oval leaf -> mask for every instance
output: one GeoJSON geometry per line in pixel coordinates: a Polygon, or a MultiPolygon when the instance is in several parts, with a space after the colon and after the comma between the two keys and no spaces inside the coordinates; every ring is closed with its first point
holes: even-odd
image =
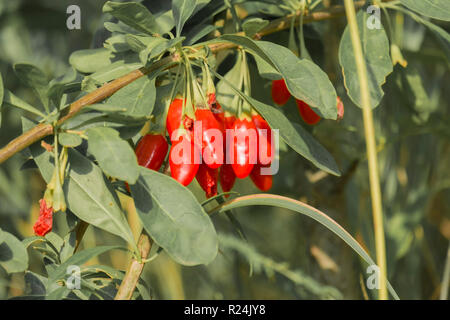
{"type": "MultiPolygon", "coordinates": [[[[362,9],[357,15],[358,27],[367,71],[372,109],[378,106],[384,94],[381,86],[385,83],[387,77],[393,70],[392,62],[390,57],[389,44],[385,31],[382,27],[379,29],[369,29],[366,24],[370,16],[362,9]]],[[[344,82],[348,94],[351,99],[357,106],[362,107],[359,78],[357,72],[356,61],[350,36],[349,28],[347,25],[341,40],[339,50],[339,60],[343,70],[344,82]]]]}
{"type": "Polygon", "coordinates": [[[232,35],[225,35],[217,39],[221,41],[225,40],[244,47],[251,53],[258,56],[264,60],[277,70],[285,80],[290,93],[296,98],[302,100],[312,107],[317,114],[326,119],[337,119],[337,112],[336,101],[337,97],[336,92],[327,75],[319,67],[309,60],[304,59],[300,59],[296,56],[288,49],[282,46],[266,41],[254,41],[247,37],[232,35]]]}
{"type": "Polygon", "coordinates": [[[123,113],[138,116],[147,116],[151,114],[154,106],[156,97],[155,78],[151,78],[148,76],[144,76],[119,90],[109,98],[107,102],[109,105],[118,106],[126,109],[127,110],[123,113]]]}
{"type": "Polygon", "coordinates": [[[450,21],[450,2],[447,0],[399,0],[402,4],[410,9],[419,13],[425,16],[439,20],[450,21]]]}
{"type": "Polygon", "coordinates": [[[181,33],[183,27],[185,23],[193,13],[197,3],[197,0],[173,0],[172,3],[172,11],[176,26],[176,33],[177,37],[179,37],[181,33]]]}
{"type": "Polygon", "coordinates": [[[158,172],[141,167],[141,174],[136,184],[131,186],[131,190],[139,216],[145,229],[158,245],[165,249],[168,254],[177,262],[184,265],[190,265],[207,264],[215,258],[218,250],[218,243],[216,231],[210,219],[192,193],[172,178],[158,172]]]}
{"type": "Polygon", "coordinates": [[[8,273],[22,272],[26,270],[28,266],[28,255],[25,246],[16,237],[9,233],[0,229],[0,264],[6,271],[8,273]]]}
{"type": "Polygon", "coordinates": [[[103,12],[109,13],[113,16],[121,21],[127,25],[137,30],[148,34],[152,34],[158,31],[156,22],[155,18],[152,14],[146,7],[139,3],[133,2],[118,3],[118,2],[107,1],[103,7],[103,12]]]}
{"type": "MultiPolygon", "coordinates": [[[[120,236],[133,246],[135,244],[133,235],[123,212],[119,206],[117,197],[111,185],[102,173],[101,169],[74,149],[69,149],[70,173],[70,177],[64,184],[64,189],[69,209],[80,219],[99,228],[120,236]]],[[[37,162],[39,167],[39,160],[37,162]]]]}
{"type": "Polygon", "coordinates": [[[88,151],[94,155],[100,166],[106,174],[121,180],[134,184],[139,176],[139,168],[136,156],[128,142],[120,138],[118,131],[107,127],[95,127],[87,130],[88,139],[88,151]]]}
{"type": "Polygon", "coordinates": [[[59,143],[64,146],[67,147],[76,147],[80,145],[82,143],[82,139],[79,135],[70,133],[60,133],[58,136],[59,143]]]}
{"type": "Polygon", "coordinates": [[[96,49],[91,49],[79,50],[72,53],[69,58],[69,63],[77,70],[83,73],[92,73],[110,65],[114,53],[105,48],[98,48],[96,49]]]}

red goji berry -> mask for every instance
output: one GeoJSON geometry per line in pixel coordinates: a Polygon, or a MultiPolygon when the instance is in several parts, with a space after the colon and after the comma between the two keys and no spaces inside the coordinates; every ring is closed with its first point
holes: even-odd
{"type": "Polygon", "coordinates": [[[52,230],[53,214],[53,209],[52,207],[48,207],[44,198],[39,201],[40,205],[40,210],[39,217],[34,226],[33,227],[34,231],[37,236],[44,236],[52,230]]]}

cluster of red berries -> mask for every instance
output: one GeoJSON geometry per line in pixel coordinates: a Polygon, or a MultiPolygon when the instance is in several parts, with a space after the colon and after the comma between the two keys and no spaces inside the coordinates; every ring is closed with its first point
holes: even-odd
{"type": "MultiPolygon", "coordinates": [[[[273,101],[278,105],[282,106],[286,104],[291,96],[290,92],[289,92],[284,79],[272,81],[271,93],[273,101]]],[[[299,112],[304,122],[310,125],[314,125],[318,123],[321,118],[312,110],[308,104],[301,100],[295,99],[299,112]]],[[[338,120],[342,119],[344,115],[344,106],[340,97],[337,97],[338,120]]]]}
{"type": "MultiPolygon", "coordinates": [[[[172,145],[169,156],[169,161],[171,176],[184,186],[188,186],[195,177],[208,198],[217,195],[218,183],[219,181],[224,192],[230,192],[237,178],[243,179],[249,176],[257,187],[263,191],[269,190],[272,185],[272,175],[261,175],[261,167],[269,167],[272,160],[271,130],[268,124],[259,114],[254,111],[250,114],[243,111],[239,117],[223,110],[217,101],[214,93],[209,93],[208,98],[208,107],[195,106],[195,121],[202,125],[201,136],[196,144],[194,128],[194,119],[183,113],[183,106],[187,101],[178,95],[170,104],[166,121],[166,126],[172,145]],[[266,152],[264,157],[260,156],[259,139],[265,139],[266,152]],[[227,129],[233,130],[233,140],[225,142],[227,129]],[[255,132],[256,139],[251,140],[248,134],[249,130],[255,132]],[[222,143],[216,144],[217,131],[222,138],[222,143]],[[256,161],[251,160],[251,155],[252,150],[257,156],[256,161]],[[227,162],[227,156],[230,152],[233,156],[227,162]],[[201,156],[203,161],[197,161],[201,156]]],[[[140,140],[136,148],[136,153],[139,165],[155,170],[159,170],[168,152],[168,144],[163,134],[148,133],[140,140]]]]}

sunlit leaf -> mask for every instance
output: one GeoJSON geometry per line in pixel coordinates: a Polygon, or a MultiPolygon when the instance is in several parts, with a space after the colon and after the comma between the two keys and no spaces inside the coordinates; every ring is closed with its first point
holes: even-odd
{"type": "Polygon", "coordinates": [[[184,265],[190,265],[207,264],[215,258],[218,248],[218,242],[215,229],[210,219],[192,193],[186,188],[170,177],[155,171],[141,167],[141,174],[136,184],[130,187],[137,211],[145,229],[156,243],[163,248],[177,262],[184,265]]]}

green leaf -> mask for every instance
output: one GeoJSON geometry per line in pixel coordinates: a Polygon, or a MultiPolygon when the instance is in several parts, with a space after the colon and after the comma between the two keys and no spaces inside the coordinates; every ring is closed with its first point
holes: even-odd
{"type": "Polygon", "coordinates": [[[434,24],[429,21],[424,19],[418,15],[409,10],[407,10],[401,7],[389,7],[407,14],[417,22],[422,24],[431,30],[443,48],[446,56],[449,61],[450,59],[450,35],[447,31],[440,27],[434,24]]]}
{"type": "Polygon", "coordinates": [[[121,21],[127,25],[137,30],[151,35],[157,31],[157,26],[155,18],[152,14],[146,7],[139,3],[133,2],[126,2],[122,3],[107,1],[103,7],[103,13],[109,13],[113,16],[121,21]]]}
{"type": "Polygon", "coordinates": [[[238,85],[240,80],[242,59],[238,58],[236,62],[232,68],[221,78],[218,76],[220,80],[217,85],[217,98],[220,103],[226,111],[230,107],[230,110],[236,110],[237,106],[237,99],[235,91],[230,84],[234,84],[238,85]]]}
{"type": "Polygon", "coordinates": [[[428,17],[440,20],[450,21],[450,2],[447,0],[399,0],[403,5],[416,12],[428,17]]]}
{"type": "Polygon", "coordinates": [[[271,128],[280,130],[280,137],[295,151],[311,162],[317,167],[333,175],[340,176],[340,171],[332,155],[310,134],[300,125],[289,121],[283,113],[279,110],[249,97],[248,99],[250,104],[258,111],[269,124],[271,128]]]}
{"type": "Polygon", "coordinates": [[[45,296],[46,294],[47,278],[31,271],[26,271],[24,276],[25,284],[25,294],[30,295],[36,296],[39,295],[45,296]]]}
{"type": "Polygon", "coordinates": [[[282,78],[280,74],[272,65],[268,63],[263,59],[258,56],[255,55],[254,58],[257,65],[258,71],[261,76],[262,77],[271,80],[278,80],[282,78]]]}
{"type": "Polygon", "coordinates": [[[119,133],[114,129],[107,127],[97,127],[87,130],[88,139],[88,151],[93,155],[94,155],[100,166],[107,175],[129,183],[134,184],[139,176],[139,168],[136,156],[130,144],[124,140],[120,138],[119,133]]]}
{"type": "Polygon", "coordinates": [[[216,30],[217,28],[216,26],[210,25],[197,25],[191,29],[187,35],[186,33],[186,38],[185,45],[189,46],[190,45],[194,44],[201,39],[210,33],[216,30]]]}
{"type": "Polygon", "coordinates": [[[58,134],[58,140],[61,145],[67,147],[75,147],[79,146],[82,142],[82,138],[77,134],[69,133],[63,133],[65,132],[58,134]]]}
{"type": "Polygon", "coordinates": [[[47,110],[48,107],[48,99],[47,95],[48,85],[48,80],[46,75],[37,67],[33,65],[23,63],[19,63],[14,65],[14,70],[18,78],[26,85],[34,89],[40,99],[44,105],[47,110]]]}
{"type": "Polygon", "coordinates": [[[67,275],[68,267],[73,265],[80,266],[88,261],[92,258],[110,250],[115,249],[122,249],[127,250],[122,247],[118,246],[97,246],[99,247],[89,248],[84,250],[76,253],[59,266],[57,268],[49,277],[49,282],[51,283],[60,280],[64,279],[67,275]]]}
{"type": "Polygon", "coordinates": [[[14,70],[19,79],[24,82],[24,84],[32,88],[40,89],[41,88],[46,88],[48,84],[47,76],[38,68],[34,65],[22,63],[14,64],[14,70]]]}
{"type": "Polygon", "coordinates": [[[64,183],[64,189],[69,209],[80,219],[99,228],[120,236],[133,246],[135,244],[133,235],[122,210],[119,206],[117,196],[109,181],[105,179],[101,171],[98,167],[77,151],[73,149],[69,149],[70,173],[70,179],[64,183]]]}
{"type": "Polygon", "coordinates": [[[9,233],[0,229],[0,266],[4,268],[7,273],[24,272],[28,267],[28,255],[25,247],[20,240],[19,241],[16,237],[9,233]]]}
{"type": "MultiPolygon", "coordinates": [[[[76,216],[82,220],[99,228],[121,237],[135,247],[135,243],[133,235],[122,210],[119,206],[119,201],[115,192],[109,181],[105,178],[100,168],[93,163],[74,149],[69,149],[69,160],[70,164],[69,177],[64,184],[65,195],[68,207],[76,216]]],[[[35,143],[29,147],[30,152],[38,167],[44,179],[47,183],[50,181],[54,168],[51,154],[41,147],[39,143],[35,143]]],[[[34,123],[26,119],[22,118],[24,131],[35,125],[34,123]]]]}
{"type": "MultiPolygon", "coordinates": [[[[392,62],[390,57],[389,42],[384,29],[380,28],[368,29],[366,22],[370,16],[363,9],[357,15],[358,28],[360,35],[365,63],[366,64],[372,108],[376,108],[379,104],[384,94],[382,87],[386,80],[386,78],[393,70],[392,62]]],[[[351,99],[357,106],[362,107],[359,78],[357,73],[356,62],[350,35],[349,27],[347,25],[341,40],[339,50],[339,60],[343,70],[344,82],[348,94],[351,99]]]]}
{"type": "Polygon", "coordinates": [[[111,64],[106,66],[99,70],[84,78],[82,82],[81,89],[84,91],[90,92],[98,88],[96,86],[100,86],[109,81],[116,79],[129,73],[143,66],[142,62],[136,61],[131,61],[127,62],[123,60],[119,60],[121,61],[116,61],[111,64]]]}
{"type": "Polygon", "coordinates": [[[112,52],[105,48],[98,48],[96,49],[88,49],[75,51],[71,54],[69,58],[69,62],[74,68],[80,72],[85,73],[92,73],[110,65],[111,64],[111,60],[114,56],[113,52],[112,52]]]}
{"type": "Polygon", "coordinates": [[[173,17],[172,10],[169,10],[165,12],[157,15],[156,20],[157,27],[158,31],[157,32],[161,35],[163,35],[169,33],[175,26],[175,22],[173,17]]]}
{"type": "MultiPolygon", "coordinates": [[[[278,129],[281,137],[289,146],[320,169],[321,169],[331,174],[339,176],[340,172],[338,167],[334,159],[328,151],[304,129],[300,125],[290,122],[280,110],[274,107],[265,104],[246,95],[233,86],[230,82],[226,81],[236,94],[240,95],[242,99],[246,100],[251,106],[257,110],[268,123],[271,129],[278,129]]],[[[219,79],[225,79],[216,73],[215,73],[219,79]]]]}
{"type": "MultiPolygon", "coordinates": [[[[339,224],[324,213],[315,208],[296,200],[277,195],[265,194],[260,194],[256,195],[243,196],[232,200],[217,208],[214,212],[222,213],[232,209],[243,207],[256,205],[261,206],[273,206],[283,208],[294,211],[307,216],[315,220],[330,230],[345,242],[369,265],[376,265],[372,259],[356,240],[343,228],[339,224]]],[[[399,298],[389,281],[387,281],[388,288],[392,296],[398,300],[399,298]]]]}
{"type": "Polygon", "coordinates": [[[28,237],[22,240],[22,244],[23,244],[25,248],[27,248],[31,245],[38,242],[39,243],[45,242],[48,240],[43,237],[37,236],[30,236],[32,237],[28,237]]]}
{"type": "Polygon", "coordinates": [[[304,59],[300,59],[296,56],[288,49],[282,46],[266,41],[254,41],[247,37],[232,35],[225,35],[212,42],[225,40],[244,47],[252,54],[258,56],[264,60],[280,73],[285,80],[290,93],[296,98],[304,101],[320,116],[327,119],[337,119],[337,112],[336,101],[337,97],[336,92],[327,75],[319,67],[309,60],[304,59]]]}
{"type": "Polygon", "coordinates": [[[131,49],[129,44],[127,43],[126,39],[126,35],[122,34],[117,34],[105,40],[104,45],[105,48],[113,52],[123,52],[127,51],[131,49]]]}
{"type": "Polygon", "coordinates": [[[119,90],[108,99],[107,104],[126,108],[126,114],[137,116],[149,116],[152,112],[155,102],[156,95],[155,82],[156,77],[144,76],[119,90]]]}
{"type": "Polygon", "coordinates": [[[176,34],[178,38],[181,34],[181,32],[185,23],[190,17],[193,13],[196,7],[197,1],[198,0],[173,0],[172,3],[172,10],[174,19],[176,26],[176,34]]]}
{"type": "Polygon", "coordinates": [[[136,184],[131,186],[131,190],[135,203],[136,209],[145,229],[158,245],[165,249],[168,254],[177,262],[184,265],[191,265],[206,264],[212,261],[216,256],[218,248],[218,243],[216,231],[210,219],[192,193],[172,178],[141,166],[141,174],[136,184]]]}
{"type": "MultiPolygon", "coordinates": [[[[171,39],[168,41],[160,43],[149,51],[148,60],[150,60],[162,54],[169,49],[174,47],[182,43],[185,38],[186,37],[176,37],[178,38],[171,39]]],[[[147,48],[145,51],[149,50],[151,48],[147,48]]]]}
{"type": "Polygon", "coordinates": [[[79,76],[74,68],[70,68],[68,72],[59,77],[52,80],[49,84],[48,96],[53,99],[54,104],[58,106],[60,103],[63,93],[68,92],[79,91],[80,88],[81,76],[79,76]]]}
{"type": "Polygon", "coordinates": [[[259,18],[250,18],[245,21],[242,25],[242,27],[247,37],[252,37],[261,30],[266,27],[269,23],[269,21],[259,18]]]}
{"type": "Polygon", "coordinates": [[[5,90],[4,94],[3,103],[5,105],[9,105],[32,113],[38,115],[42,117],[46,117],[45,116],[40,110],[29,104],[23,100],[14,95],[13,93],[8,90],[5,90]]]}

